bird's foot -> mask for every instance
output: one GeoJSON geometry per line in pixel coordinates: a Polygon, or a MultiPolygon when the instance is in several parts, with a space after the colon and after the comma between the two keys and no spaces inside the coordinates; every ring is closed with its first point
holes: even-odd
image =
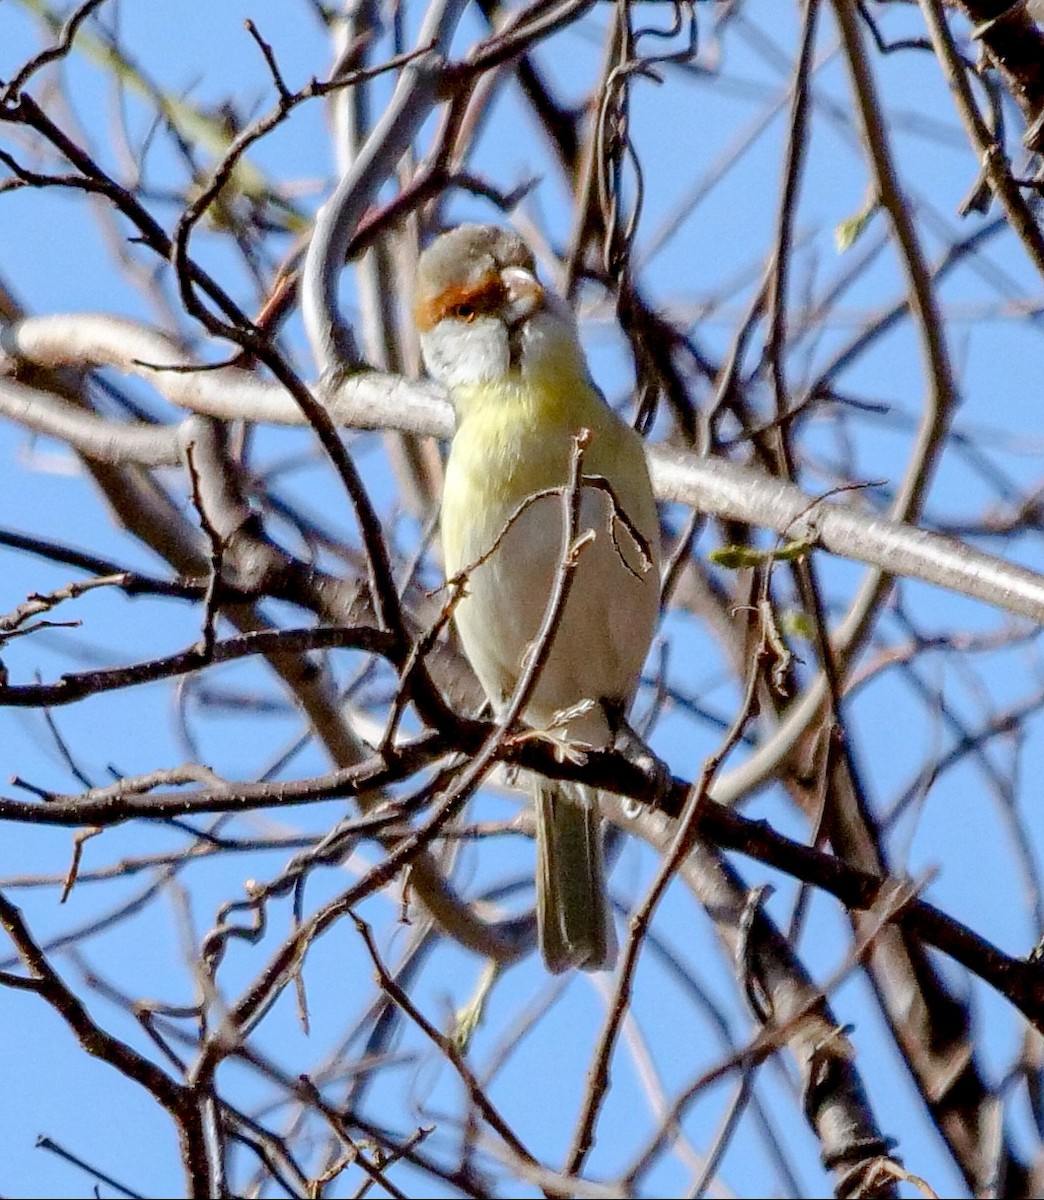
{"type": "Polygon", "coordinates": [[[552,747],[556,760],[561,763],[569,762],[582,767],[588,760],[587,752],[590,747],[582,743],[570,739],[565,731],[552,728],[547,730],[528,729],[516,734],[512,740],[518,743],[526,741],[536,741],[548,744],[552,747]]]}

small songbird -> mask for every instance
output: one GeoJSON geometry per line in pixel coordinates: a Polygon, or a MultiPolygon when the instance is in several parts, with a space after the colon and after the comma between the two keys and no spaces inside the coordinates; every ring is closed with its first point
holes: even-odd
{"type": "MultiPolygon", "coordinates": [[[[575,749],[611,747],[628,729],[624,719],[654,632],[659,606],[659,521],[641,439],[606,403],[591,379],[572,313],[561,298],[538,282],[533,254],[516,233],[490,225],[462,225],[440,236],[419,258],[414,314],[428,372],[449,391],[457,427],[446,468],[440,532],[448,578],[471,568],[455,618],[463,648],[495,710],[503,711],[523,671],[549,606],[564,547],[563,502],[575,440],[584,428],[591,434],[583,459],[583,477],[603,477],[612,493],[590,481],[581,490],[579,533],[589,531],[556,632],[522,717],[527,727],[575,749]]],[[[602,837],[597,794],[587,786],[535,779],[537,830],[537,909],[541,949],[549,970],[608,968],[615,960],[616,942],[605,886],[602,837]]]]}

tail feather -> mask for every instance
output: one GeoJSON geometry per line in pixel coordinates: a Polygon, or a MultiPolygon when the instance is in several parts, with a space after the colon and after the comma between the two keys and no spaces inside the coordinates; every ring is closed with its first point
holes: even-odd
{"type": "Polygon", "coordinates": [[[606,887],[601,824],[595,791],[581,785],[537,779],[534,798],[537,818],[537,909],[540,946],[548,969],[558,974],[576,966],[591,971],[611,968],[616,958],[616,940],[606,887]]]}

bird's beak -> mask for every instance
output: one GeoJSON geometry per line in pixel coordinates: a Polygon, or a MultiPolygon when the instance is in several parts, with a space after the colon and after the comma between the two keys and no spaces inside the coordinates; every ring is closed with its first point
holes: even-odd
{"type": "Polygon", "coordinates": [[[511,327],[518,325],[544,306],[544,289],[533,273],[520,267],[505,267],[500,274],[506,297],[504,312],[507,324],[511,327]]]}

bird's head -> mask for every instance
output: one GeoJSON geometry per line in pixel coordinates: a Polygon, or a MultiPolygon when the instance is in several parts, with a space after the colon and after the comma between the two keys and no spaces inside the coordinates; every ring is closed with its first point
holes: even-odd
{"type": "Polygon", "coordinates": [[[524,377],[571,368],[585,372],[575,324],[566,303],[537,280],[533,253],[516,233],[496,226],[468,224],[454,228],[438,237],[419,259],[416,279],[414,311],[425,362],[430,374],[452,392],[455,388],[503,380],[516,373],[524,377]]]}

